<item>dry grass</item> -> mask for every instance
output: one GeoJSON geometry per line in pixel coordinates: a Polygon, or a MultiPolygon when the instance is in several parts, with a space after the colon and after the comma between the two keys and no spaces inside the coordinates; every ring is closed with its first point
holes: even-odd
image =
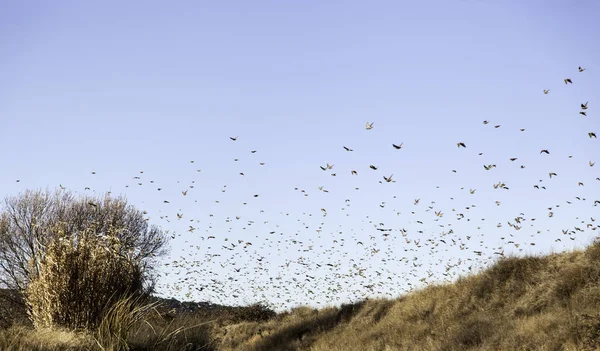
{"type": "Polygon", "coordinates": [[[84,329],[75,331],[56,327],[50,328],[37,328],[15,325],[0,331],[0,350],[29,351],[37,350],[42,351],[125,351],[130,350],[177,351],[190,349],[191,344],[194,350],[214,350],[211,344],[210,333],[213,321],[207,321],[189,316],[180,316],[169,321],[158,313],[157,303],[144,304],[136,298],[129,297],[120,300],[111,307],[105,315],[97,329],[93,330],[84,329]]]}
{"type": "Polygon", "coordinates": [[[502,258],[481,274],[460,279],[454,284],[431,286],[395,300],[367,300],[351,306],[314,310],[303,308],[281,315],[268,322],[243,323],[226,327],[226,332],[220,336],[219,350],[310,350],[314,351],[355,350],[591,350],[600,349],[600,300],[600,243],[596,242],[583,251],[549,255],[544,257],[502,258]]]}
{"type": "Polygon", "coordinates": [[[127,341],[132,350],[145,350],[170,351],[189,350],[216,350],[211,337],[215,324],[215,320],[208,320],[201,317],[190,315],[183,315],[173,319],[169,319],[158,316],[149,319],[137,325],[135,332],[131,333],[127,341]]]}
{"type": "Polygon", "coordinates": [[[51,329],[47,328],[35,330],[29,327],[19,326],[13,326],[7,329],[0,330],[0,350],[7,351],[72,351],[95,350],[93,339],[89,335],[56,328],[51,329]]]}
{"type": "Polygon", "coordinates": [[[459,279],[455,284],[431,286],[394,300],[367,300],[344,306],[315,309],[300,307],[275,316],[261,305],[238,310],[228,309],[180,314],[168,319],[149,306],[146,313],[135,314],[135,309],[125,308],[105,322],[106,330],[99,334],[81,334],[16,327],[0,332],[0,350],[157,350],[161,351],[192,350],[252,351],[275,350],[281,351],[292,350],[330,351],[341,350],[444,350],[600,350],[600,243],[595,242],[585,250],[539,257],[503,258],[481,274],[459,279]],[[119,336],[98,337],[113,333],[119,336]]]}
{"type": "Polygon", "coordinates": [[[133,328],[141,322],[145,321],[150,313],[154,311],[157,303],[142,304],[139,297],[128,296],[118,301],[108,309],[99,325],[95,334],[95,340],[99,348],[105,351],[129,350],[128,337],[133,328]]]}

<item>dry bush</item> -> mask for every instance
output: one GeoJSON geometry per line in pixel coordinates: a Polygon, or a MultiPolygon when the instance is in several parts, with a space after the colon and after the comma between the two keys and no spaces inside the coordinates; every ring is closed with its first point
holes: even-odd
{"type": "Polygon", "coordinates": [[[43,250],[38,250],[34,261],[38,266],[38,274],[34,276],[27,288],[26,295],[29,315],[36,328],[59,326],[75,329],[80,328],[95,329],[101,322],[106,311],[121,298],[131,294],[139,293],[142,289],[143,278],[140,267],[132,257],[120,254],[120,240],[115,234],[121,229],[113,228],[106,232],[98,233],[97,226],[92,225],[77,236],[66,236],[62,226],[56,226],[58,234],[43,250]]]}
{"type": "Polygon", "coordinates": [[[39,259],[44,258],[40,251],[55,239],[59,232],[55,228],[61,226],[61,233],[66,237],[77,237],[91,226],[95,226],[98,233],[107,233],[112,228],[123,229],[114,233],[120,242],[119,253],[123,255],[130,255],[139,264],[148,292],[152,290],[154,261],[167,253],[168,235],[158,228],[149,225],[143,213],[127,203],[126,199],[121,197],[111,197],[109,192],[104,197],[76,196],[70,191],[60,189],[53,192],[38,190],[28,190],[15,196],[7,197],[0,205],[0,287],[24,292],[31,279],[37,276],[39,268],[39,259]]]}

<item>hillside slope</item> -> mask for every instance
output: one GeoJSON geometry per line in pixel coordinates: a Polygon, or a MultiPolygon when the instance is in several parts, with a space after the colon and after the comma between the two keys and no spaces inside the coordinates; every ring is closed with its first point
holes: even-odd
{"type": "Polygon", "coordinates": [[[214,335],[219,350],[422,350],[600,350],[600,245],[596,242],[583,251],[554,254],[542,257],[504,258],[482,273],[442,286],[432,286],[395,300],[369,300],[339,308],[316,310],[301,308],[282,314],[266,322],[245,322],[224,327],[214,335]]]}
{"type": "MultiPolygon", "coordinates": [[[[488,269],[476,275],[459,279],[456,283],[429,287],[393,300],[367,300],[334,308],[315,309],[300,307],[284,313],[276,314],[263,306],[231,307],[208,304],[180,303],[174,300],[164,300],[159,313],[133,329],[127,340],[130,350],[217,350],[221,351],[304,350],[322,351],[349,350],[448,350],[600,350],[600,242],[596,241],[584,250],[537,257],[512,257],[502,258],[488,269]]],[[[65,331],[35,331],[29,326],[13,326],[0,331],[0,349],[53,351],[62,350],[101,350],[93,339],[93,333],[83,332],[69,334],[65,331]]]]}

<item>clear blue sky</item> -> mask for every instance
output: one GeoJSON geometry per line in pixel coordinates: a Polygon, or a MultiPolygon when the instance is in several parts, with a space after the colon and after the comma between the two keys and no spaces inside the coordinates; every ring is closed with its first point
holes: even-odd
{"type": "Polygon", "coordinates": [[[504,248],[506,253],[540,253],[582,247],[598,233],[590,217],[600,218],[600,207],[592,204],[600,195],[600,164],[590,168],[589,161],[600,161],[600,140],[589,138],[587,132],[600,133],[595,97],[600,96],[599,1],[438,1],[167,1],[16,1],[0,3],[0,144],[1,152],[0,195],[7,196],[29,189],[64,186],[80,193],[122,194],[141,209],[147,210],[151,221],[176,235],[162,271],[161,293],[179,298],[238,305],[266,299],[280,309],[302,304],[321,306],[368,296],[396,296],[426,277],[428,282],[454,278],[473,263],[473,269],[504,248]],[[508,225],[522,212],[525,219],[519,232],[508,225]],[[560,230],[578,226],[586,231],[564,236],[560,230]],[[580,104],[589,100],[588,117],[580,115],[580,104]],[[504,181],[509,190],[492,187],[504,181]],[[377,231],[380,222],[392,232],[377,231]],[[327,163],[335,165],[332,170],[321,171],[327,163]],[[395,183],[382,181],[392,173],[395,183]],[[232,250],[221,248],[244,241],[232,250]],[[487,172],[482,165],[497,165],[487,172]],[[405,143],[400,151],[391,145],[405,143]],[[369,131],[364,123],[375,122],[369,131]]]}

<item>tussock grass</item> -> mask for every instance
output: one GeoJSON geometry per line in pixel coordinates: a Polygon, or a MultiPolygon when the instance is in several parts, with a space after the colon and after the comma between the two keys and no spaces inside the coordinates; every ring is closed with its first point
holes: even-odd
{"type": "Polygon", "coordinates": [[[172,319],[168,319],[159,315],[148,319],[138,324],[134,333],[130,334],[127,341],[132,350],[153,350],[162,351],[197,350],[216,350],[212,337],[215,320],[208,320],[204,318],[190,314],[176,317],[172,319]]]}
{"type": "Polygon", "coordinates": [[[95,340],[100,349],[104,351],[112,351],[129,350],[128,337],[132,329],[140,322],[145,321],[148,315],[153,312],[155,307],[158,303],[141,304],[139,297],[128,296],[121,299],[111,306],[104,315],[99,325],[95,334],[95,340]]]}

